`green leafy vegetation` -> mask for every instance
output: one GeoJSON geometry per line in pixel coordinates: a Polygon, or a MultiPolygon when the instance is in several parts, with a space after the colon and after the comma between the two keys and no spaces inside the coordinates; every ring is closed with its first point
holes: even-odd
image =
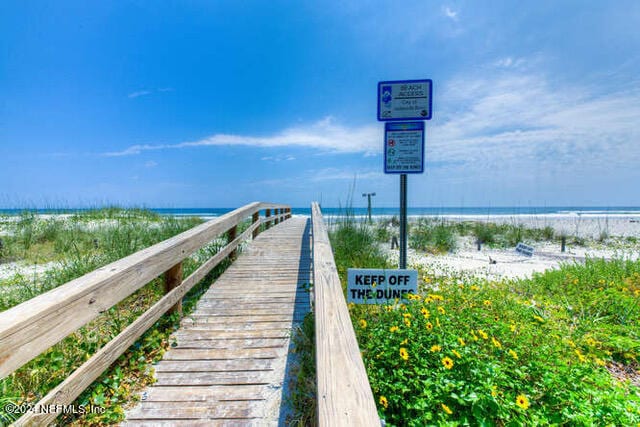
{"type": "MultiPolygon", "coordinates": [[[[640,420],[640,394],[637,358],[640,350],[640,306],[640,261],[588,259],[585,264],[569,264],[525,280],[493,281],[452,272],[439,277],[417,264],[421,279],[419,294],[406,303],[383,306],[351,306],[350,311],[380,415],[388,425],[594,425],[636,425],[640,420]]],[[[525,229],[485,225],[474,229],[497,242],[534,235],[525,229]]],[[[371,268],[386,268],[386,261],[356,261],[335,251],[338,270],[345,270],[356,263],[371,268]]],[[[339,247],[344,234],[337,227],[331,235],[332,244],[339,247]]],[[[543,229],[535,234],[545,238],[552,233],[543,229]]],[[[367,241],[350,237],[350,246],[367,241]]],[[[354,247],[355,253],[367,253],[367,247],[354,247]]]]}

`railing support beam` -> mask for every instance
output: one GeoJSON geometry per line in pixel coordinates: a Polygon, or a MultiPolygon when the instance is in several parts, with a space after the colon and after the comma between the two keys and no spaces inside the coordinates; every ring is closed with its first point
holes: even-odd
{"type": "MultiPolygon", "coordinates": [[[[180,262],[164,273],[164,289],[165,295],[171,291],[182,283],[183,273],[183,269],[182,262],[180,262]]],[[[182,301],[180,300],[173,306],[167,311],[168,314],[179,313],[180,317],[182,316],[182,301]]]]}

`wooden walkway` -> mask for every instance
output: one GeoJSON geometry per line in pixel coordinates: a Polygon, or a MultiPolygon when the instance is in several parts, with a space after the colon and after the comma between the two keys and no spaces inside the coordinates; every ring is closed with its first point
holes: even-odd
{"type": "Polygon", "coordinates": [[[295,355],[289,351],[291,330],[310,311],[309,293],[302,287],[311,281],[310,221],[305,218],[292,218],[277,225],[262,233],[246,246],[238,258],[202,297],[193,313],[182,321],[181,327],[175,335],[177,345],[169,350],[155,367],[157,382],[143,393],[141,403],[127,412],[125,425],[281,425],[286,409],[286,379],[295,355]]]}

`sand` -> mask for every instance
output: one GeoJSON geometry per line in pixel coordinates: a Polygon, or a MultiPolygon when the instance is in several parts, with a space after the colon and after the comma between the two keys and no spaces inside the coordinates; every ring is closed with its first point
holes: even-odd
{"type": "MultiPolygon", "coordinates": [[[[470,236],[459,237],[456,250],[451,253],[439,255],[408,249],[407,256],[407,267],[425,269],[437,275],[456,274],[460,273],[495,280],[506,278],[521,278],[530,277],[535,273],[557,268],[563,263],[583,262],[587,257],[608,259],[621,258],[636,260],[640,258],[640,243],[627,239],[631,237],[640,238],[640,218],[634,215],[628,216],[558,216],[546,215],[539,216],[522,215],[510,217],[502,216],[462,217],[450,216],[442,219],[452,222],[459,221],[477,221],[497,223],[520,224],[530,228],[552,227],[558,234],[569,235],[565,253],[561,252],[561,247],[559,241],[530,243],[534,248],[534,254],[530,257],[516,252],[515,248],[493,249],[484,244],[479,252],[474,238],[470,236]],[[585,239],[585,247],[571,243],[575,235],[585,239]]],[[[397,249],[391,250],[389,243],[380,246],[394,265],[398,263],[399,253],[397,249]]]]}

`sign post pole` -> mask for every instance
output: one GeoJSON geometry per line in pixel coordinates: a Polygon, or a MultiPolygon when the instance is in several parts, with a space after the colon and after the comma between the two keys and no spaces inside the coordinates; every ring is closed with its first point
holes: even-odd
{"type": "Polygon", "coordinates": [[[400,174],[400,226],[399,269],[406,269],[407,245],[407,174],[400,174]]]}

